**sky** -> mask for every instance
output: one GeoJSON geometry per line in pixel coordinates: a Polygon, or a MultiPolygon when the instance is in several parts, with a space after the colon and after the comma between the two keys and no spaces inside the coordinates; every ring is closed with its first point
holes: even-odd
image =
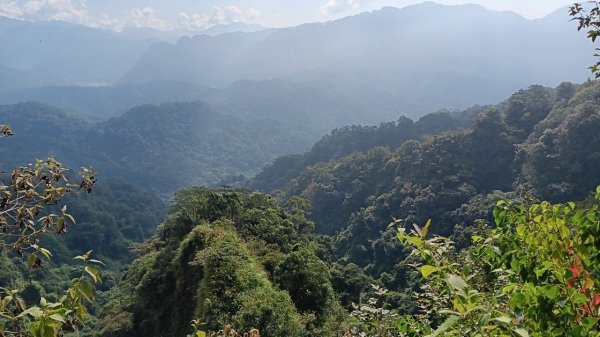
{"type": "MultiPolygon", "coordinates": [[[[292,26],[308,22],[320,22],[332,20],[366,11],[376,10],[386,6],[400,7],[423,2],[423,0],[143,0],[0,0],[0,16],[39,21],[58,20],[111,29],[119,31],[126,27],[147,27],[165,31],[170,30],[203,30],[215,25],[239,22],[262,25],[268,27],[279,27],[292,26]]],[[[435,2],[450,5],[472,3],[479,4],[491,10],[510,10],[530,19],[540,18],[560,8],[571,4],[575,0],[436,0],[435,2]]]]}

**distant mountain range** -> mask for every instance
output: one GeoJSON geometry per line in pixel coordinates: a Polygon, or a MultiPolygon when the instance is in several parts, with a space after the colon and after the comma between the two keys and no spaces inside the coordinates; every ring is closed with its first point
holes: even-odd
{"type": "Polygon", "coordinates": [[[414,118],[442,108],[462,108],[476,104],[496,103],[516,90],[535,84],[555,86],[564,81],[583,82],[589,75],[587,66],[593,63],[593,46],[570,20],[566,8],[541,19],[528,20],[514,13],[491,11],[476,5],[447,6],[427,2],[399,9],[390,7],[330,22],[307,24],[289,28],[273,29],[238,23],[214,27],[194,37],[183,37],[173,44],[173,34],[194,34],[190,32],[161,33],[150,30],[128,30],[118,33],[59,22],[26,22],[4,19],[0,20],[0,43],[5,51],[0,56],[0,103],[11,104],[26,101],[38,101],[79,113],[91,120],[102,120],[141,104],[196,100],[206,101],[217,109],[248,116],[258,116],[284,120],[301,120],[315,126],[317,135],[346,124],[371,124],[405,115],[414,118]]]}
{"type": "Polygon", "coordinates": [[[102,122],[90,123],[69,115],[57,108],[37,103],[24,103],[13,105],[0,105],[0,120],[10,125],[16,135],[3,140],[3,145],[0,149],[0,172],[32,162],[36,158],[54,156],[71,168],[77,168],[83,165],[95,167],[103,178],[116,177],[139,187],[166,195],[182,187],[197,185],[215,185],[228,176],[249,175],[256,172],[279,155],[301,152],[312,140],[309,130],[293,123],[231,115],[216,111],[203,102],[191,102],[140,106],[102,122]]]}
{"type": "Polygon", "coordinates": [[[248,33],[225,34],[216,37],[200,36],[182,39],[175,45],[155,43],[117,83],[121,84],[144,83],[163,80],[188,82],[213,87],[226,87],[240,80],[260,81],[278,79],[305,86],[312,82],[326,83],[341,94],[352,95],[356,92],[361,92],[372,100],[382,101],[408,115],[417,116],[442,107],[462,107],[477,103],[497,102],[515,90],[533,84],[556,85],[563,81],[584,81],[588,75],[587,67],[592,61],[592,47],[584,35],[578,34],[565,9],[538,20],[527,20],[511,12],[494,12],[477,5],[445,6],[429,2],[400,9],[390,7],[326,23],[305,24],[297,27],[248,33]]]}
{"type": "Polygon", "coordinates": [[[205,34],[216,35],[231,32],[249,32],[265,29],[259,25],[240,23],[217,25],[203,32],[193,31],[181,31],[163,32],[152,29],[140,28],[128,28],[121,32],[92,28],[81,25],[58,21],[42,22],[23,21],[0,17],[0,45],[3,49],[0,58],[0,92],[18,89],[55,85],[86,86],[111,85],[136,63],[143,53],[155,43],[162,41],[175,41],[185,35],[205,34]],[[14,77],[20,77],[24,80],[14,81],[14,77]]]}
{"type": "MultiPolygon", "coordinates": [[[[2,48],[0,55],[0,65],[13,70],[25,72],[37,81],[33,83],[28,83],[22,87],[64,84],[73,85],[88,85],[109,84],[113,82],[135,63],[142,53],[158,40],[146,38],[135,38],[126,36],[110,31],[57,21],[45,22],[34,22],[13,20],[2,18],[0,22],[0,44],[2,48]]],[[[6,82],[6,78],[0,78],[1,82],[6,82]]],[[[0,91],[5,91],[6,87],[2,86],[0,91]]]]}

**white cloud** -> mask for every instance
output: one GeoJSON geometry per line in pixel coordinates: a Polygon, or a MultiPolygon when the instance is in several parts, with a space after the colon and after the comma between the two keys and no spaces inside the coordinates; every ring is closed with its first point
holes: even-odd
{"type": "Polygon", "coordinates": [[[250,23],[257,23],[262,24],[262,20],[263,16],[261,12],[255,9],[251,8],[243,10],[235,6],[227,6],[225,7],[215,7],[210,15],[205,13],[193,13],[191,14],[183,12],[179,13],[179,17],[178,24],[180,28],[188,30],[204,30],[216,25],[237,22],[250,23]]]}
{"type": "Polygon", "coordinates": [[[12,18],[16,18],[20,17],[23,13],[22,11],[17,4],[13,1],[6,1],[2,0],[1,2],[0,0],[0,16],[3,16],[12,18]]]}
{"type": "Polygon", "coordinates": [[[137,28],[151,28],[163,31],[169,30],[173,28],[171,24],[164,20],[158,18],[156,9],[149,7],[142,8],[137,8],[132,11],[129,18],[128,23],[132,25],[137,28]]]}
{"type": "Polygon", "coordinates": [[[90,23],[90,18],[87,10],[85,7],[85,2],[81,0],[32,0],[26,2],[21,9],[23,13],[22,17],[30,19],[38,19],[67,21],[84,24],[90,23]]]}
{"type": "Polygon", "coordinates": [[[353,9],[356,9],[360,7],[358,0],[328,0],[327,3],[320,8],[320,11],[325,14],[329,14],[338,13],[353,9]]]}
{"type": "Polygon", "coordinates": [[[178,22],[179,27],[185,30],[202,30],[212,27],[210,16],[204,13],[196,14],[195,13],[191,14],[180,12],[178,22]]]}
{"type": "Polygon", "coordinates": [[[102,28],[109,29],[115,31],[121,31],[124,27],[124,23],[118,20],[119,19],[112,18],[105,14],[93,20],[93,21],[89,23],[89,26],[96,28],[102,28]]]}
{"type": "Polygon", "coordinates": [[[126,27],[151,28],[163,31],[175,29],[182,29],[198,31],[204,30],[220,24],[226,24],[236,22],[263,24],[264,15],[254,8],[243,9],[236,6],[230,6],[214,7],[211,12],[199,13],[180,12],[177,22],[168,21],[162,18],[158,10],[153,7],[133,8],[121,18],[117,18],[104,14],[91,15],[86,6],[86,0],[0,0],[0,16],[33,20],[57,20],[82,24],[98,28],[106,28],[119,31],[126,27]]]}

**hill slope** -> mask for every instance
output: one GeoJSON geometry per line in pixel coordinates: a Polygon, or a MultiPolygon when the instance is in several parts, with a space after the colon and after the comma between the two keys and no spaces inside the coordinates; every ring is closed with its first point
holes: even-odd
{"type": "Polygon", "coordinates": [[[65,162],[70,167],[90,165],[98,169],[101,175],[124,179],[140,187],[167,194],[183,187],[195,185],[215,185],[229,175],[251,174],[279,155],[302,151],[311,140],[307,129],[271,120],[246,118],[217,112],[202,102],[189,103],[171,103],[158,106],[146,105],[129,110],[122,115],[100,123],[92,124],[71,116],[58,109],[35,103],[0,106],[3,123],[8,123],[19,136],[6,139],[6,145],[0,149],[4,167],[10,167],[53,155],[65,162]]]}
{"type": "MultiPolygon", "coordinates": [[[[401,144],[372,143],[388,147],[361,148],[362,142],[349,142],[363,138],[364,130],[358,128],[330,136],[331,147],[314,147],[312,151],[297,159],[281,158],[256,177],[255,183],[287,200],[298,195],[312,201],[310,213],[318,232],[333,235],[332,253],[340,265],[340,275],[334,282],[337,291],[350,294],[352,287],[342,270],[353,270],[378,279],[391,289],[405,289],[412,285],[402,246],[392,239],[395,233],[386,230],[393,216],[409,228],[413,223],[422,224],[432,218],[431,232],[453,236],[459,245],[469,244],[472,228],[454,224],[472,224],[477,219],[490,219],[491,209],[499,199],[512,198],[532,199],[530,192],[547,200],[557,201],[585,199],[591,189],[600,183],[600,176],[596,168],[600,165],[600,139],[596,131],[600,128],[600,106],[597,99],[600,88],[599,82],[589,82],[579,87],[565,82],[555,89],[534,86],[517,92],[501,105],[485,109],[476,115],[468,128],[430,137],[420,141],[407,139],[401,144]],[[330,155],[332,149],[340,148],[340,144],[352,144],[359,151],[340,158],[330,155]],[[307,161],[311,157],[320,159],[307,161]]],[[[373,134],[385,135],[388,129],[382,126],[373,130],[373,134]]]]}

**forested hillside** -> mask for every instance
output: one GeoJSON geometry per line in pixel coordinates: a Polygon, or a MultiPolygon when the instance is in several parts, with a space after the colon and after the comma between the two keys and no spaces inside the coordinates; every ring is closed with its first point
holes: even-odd
{"type": "Polygon", "coordinates": [[[471,118],[487,107],[476,106],[466,110],[453,112],[442,112],[427,114],[416,122],[404,116],[395,122],[382,123],[377,126],[368,126],[354,125],[336,129],[313,145],[310,151],[303,154],[288,155],[278,158],[254,177],[249,187],[274,192],[278,188],[297,176],[305,168],[321,162],[326,162],[342,158],[354,152],[366,151],[376,147],[382,147],[397,148],[409,139],[418,140],[450,130],[466,127],[472,122],[471,118]]]}
{"type": "Polygon", "coordinates": [[[165,336],[180,336],[192,331],[191,320],[198,320],[195,329],[214,331],[229,327],[245,331],[256,328],[268,336],[291,336],[302,335],[337,336],[341,332],[360,328],[363,320],[368,328],[388,316],[376,306],[383,304],[364,299],[384,295],[388,308],[398,309],[400,314],[420,313],[412,294],[422,286],[420,273],[411,266],[420,261],[409,253],[416,239],[397,241],[389,222],[405,227],[432,221],[423,231],[450,236],[459,248],[470,247],[472,235],[489,232],[494,220],[492,210],[499,200],[507,199],[530,205],[539,197],[554,201],[585,200],[600,178],[597,172],[600,144],[596,130],[600,130],[599,83],[588,82],[580,86],[565,82],[555,89],[535,86],[519,91],[498,106],[480,107],[461,112],[433,114],[415,123],[405,119],[375,127],[351,127],[333,131],[304,155],[279,159],[256,178],[254,184],[267,184],[281,199],[280,203],[268,195],[243,190],[195,188],[178,192],[168,215],[155,236],[138,249],[139,256],[102,311],[100,323],[103,335],[143,335],[156,331],[165,336]],[[444,132],[444,126],[461,127],[444,132]],[[353,307],[351,303],[362,303],[363,307],[353,307]]]}
{"type": "MultiPolygon", "coordinates": [[[[338,159],[329,152],[339,146],[316,146],[296,161],[285,157],[278,159],[254,180],[255,186],[280,196],[284,201],[299,195],[311,201],[310,219],[315,222],[317,232],[333,235],[332,253],[343,272],[364,273],[379,280],[391,289],[405,289],[410,284],[402,246],[392,239],[386,227],[393,217],[408,225],[432,219],[431,231],[443,235],[456,235],[455,240],[462,245],[469,243],[470,226],[477,218],[491,220],[491,210],[498,200],[535,196],[551,201],[581,200],[587,197],[591,187],[600,184],[599,165],[600,139],[596,131],[600,129],[600,112],[597,99],[600,89],[598,82],[588,82],[579,87],[565,82],[555,89],[534,86],[517,92],[502,104],[485,109],[474,117],[470,127],[421,140],[407,140],[401,145],[383,141],[368,151],[361,148],[365,142],[356,142],[359,151],[338,159]],[[304,166],[299,174],[292,176],[304,162],[304,166]],[[322,160],[307,161],[303,158],[318,158],[322,160]]],[[[322,144],[351,143],[347,139],[362,139],[365,130],[357,128],[335,133],[323,140],[322,144]]],[[[336,291],[348,292],[347,278],[341,273],[336,291]]],[[[385,135],[389,129],[384,125],[371,130],[373,134],[385,135]]]]}
{"type": "Polygon", "coordinates": [[[137,107],[104,122],[92,124],[67,114],[55,108],[35,103],[26,103],[0,107],[3,122],[7,122],[20,137],[5,139],[6,145],[0,148],[0,154],[3,159],[2,165],[7,168],[52,155],[62,159],[69,168],[90,165],[96,168],[103,176],[124,179],[137,186],[166,195],[182,187],[197,185],[213,185],[230,175],[252,174],[278,155],[302,151],[312,139],[311,131],[298,127],[293,123],[287,124],[265,119],[247,118],[220,113],[201,102],[189,103],[171,103],[158,106],[148,105],[137,107]]]}

